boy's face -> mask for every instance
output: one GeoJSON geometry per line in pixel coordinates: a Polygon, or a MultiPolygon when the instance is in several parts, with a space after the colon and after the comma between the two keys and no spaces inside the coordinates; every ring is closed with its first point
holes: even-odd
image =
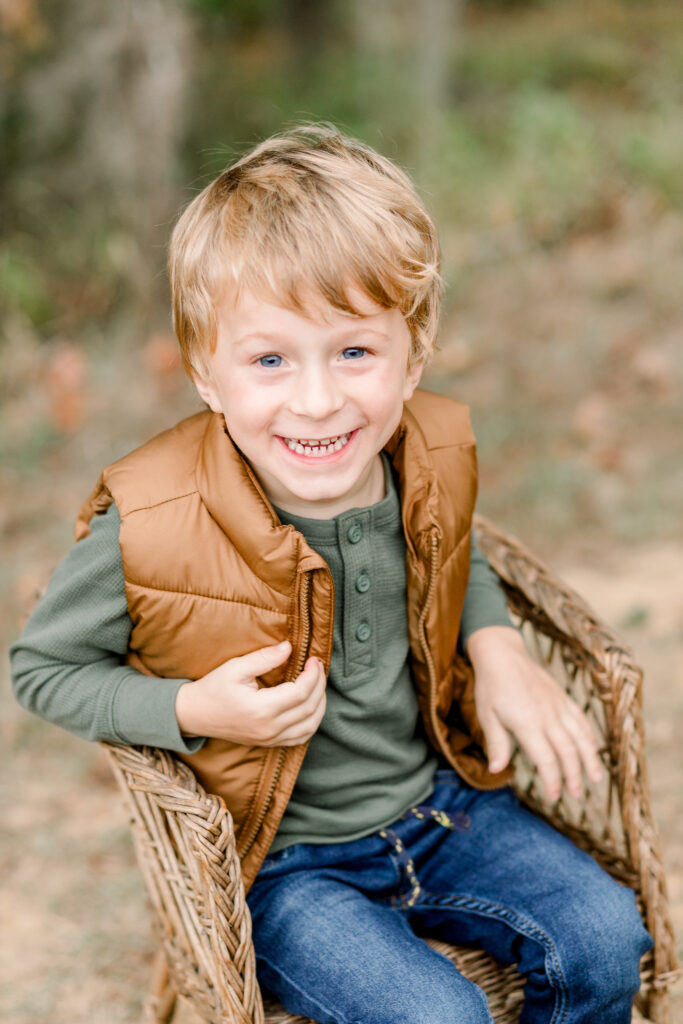
{"type": "Polygon", "coordinates": [[[411,396],[421,376],[422,366],[408,367],[411,334],[399,310],[383,310],[365,295],[357,296],[363,317],[351,317],[327,305],[313,320],[290,310],[257,299],[247,293],[237,302],[225,300],[217,310],[218,332],[215,352],[211,355],[206,377],[194,377],[199,393],[214,412],[222,412],[232,439],[251,464],[272,503],[289,512],[313,518],[329,518],[347,509],[369,505],[383,498],[383,473],[379,453],[398,426],[404,401],[411,396]]]}

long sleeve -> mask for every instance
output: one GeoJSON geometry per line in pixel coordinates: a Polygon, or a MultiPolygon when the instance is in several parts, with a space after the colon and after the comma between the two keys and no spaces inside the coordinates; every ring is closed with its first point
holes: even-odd
{"type": "Polygon", "coordinates": [[[105,515],[93,518],[90,535],[75,545],[54,572],[47,589],[17,642],[11,647],[12,680],[16,699],[28,710],[88,740],[152,745],[186,753],[194,753],[206,742],[202,739],[185,739],[180,733],[175,714],[176,693],[185,680],[151,678],[123,664],[132,627],[128,612],[119,540],[120,517],[114,504],[105,515]]]}
{"type": "Polygon", "coordinates": [[[497,577],[473,539],[471,551],[470,574],[461,619],[459,643],[463,652],[471,635],[479,629],[490,626],[506,626],[515,628],[508,612],[506,599],[497,577]]]}

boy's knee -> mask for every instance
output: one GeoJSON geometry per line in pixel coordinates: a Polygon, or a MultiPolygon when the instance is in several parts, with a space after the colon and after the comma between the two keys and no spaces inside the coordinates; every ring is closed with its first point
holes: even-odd
{"type": "Polygon", "coordinates": [[[640,958],[652,945],[652,941],[645,929],[637,907],[633,890],[615,884],[611,899],[605,900],[601,908],[593,908],[593,918],[594,924],[592,938],[596,948],[612,961],[622,961],[626,958],[639,962],[640,958]]]}
{"type": "Polygon", "coordinates": [[[633,997],[641,984],[639,966],[642,955],[652,948],[652,940],[645,928],[635,902],[634,894],[630,889],[614,884],[608,899],[587,906],[582,921],[577,922],[581,933],[575,933],[572,941],[567,943],[563,952],[561,969],[571,992],[583,991],[585,996],[608,1005],[619,998],[633,997]]]}
{"type": "Polygon", "coordinates": [[[387,1007],[388,1013],[387,1018],[381,1017],[381,1024],[458,1024],[494,1024],[484,992],[475,984],[460,976],[456,985],[449,989],[430,991],[421,988],[417,979],[413,1002],[410,1008],[387,1007]]]}
{"type": "Polygon", "coordinates": [[[442,1007],[441,1014],[428,1014],[420,1018],[420,1024],[433,1024],[437,1020],[446,1024],[489,1024],[493,1024],[493,1020],[485,994],[479,987],[471,982],[467,982],[468,987],[460,989],[456,1000],[446,1007],[442,1007]]]}

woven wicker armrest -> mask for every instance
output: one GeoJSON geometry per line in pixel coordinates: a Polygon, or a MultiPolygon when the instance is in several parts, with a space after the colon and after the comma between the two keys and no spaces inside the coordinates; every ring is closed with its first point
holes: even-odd
{"type": "Polygon", "coordinates": [[[647,926],[655,941],[654,951],[643,962],[643,980],[650,995],[648,1013],[656,1020],[668,1020],[668,1012],[657,1010],[658,995],[664,993],[679,975],[658,836],[652,815],[642,715],[642,672],[629,649],[603,624],[580,596],[559,580],[519,542],[506,535],[480,516],[474,519],[478,542],[506,591],[510,609],[519,620],[531,651],[546,665],[588,715],[599,738],[606,777],[604,783],[587,788],[579,802],[564,794],[551,806],[542,791],[538,775],[519,751],[516,757],[517,789],[523,800],[598,859],[609,872],[635,890],[647,926]]]}
{"type": "Polygon", "coordinates": [[[264,1018],[261,998],[256,977],[250,918],[246,904],[240,864],[235,848],[232,819],[222,799],[206,793],[188,768],[168,751],[105,744],[113,770],[127,802],[138,860],[153,907],[167,963],[172,971],[173,987],[167,988],[163,969],[147,1006],[147,1020],[159,1021],[168,1018],[162,1003],[167,1000],[169,1013],[172,1009],[176,991],[187,997],[207,1021],[229,1021],[238,1024],[262,1024],[264,1018]]]}

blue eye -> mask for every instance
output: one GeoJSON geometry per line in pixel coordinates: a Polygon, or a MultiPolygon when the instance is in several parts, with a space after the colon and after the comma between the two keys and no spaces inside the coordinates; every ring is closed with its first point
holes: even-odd
{"type": "Polygon", "coordinates": [[[282,357],[275,354],[269,354],[259,358],[258,363],[262,366],[268,368],[276,368],[280,366],[282,362],[282,357]]]}
{"type": "Polygon", "coordinates": [[[348,347],[342,351],[342,358],[350,360],[355,360],[360,358],[366,354],[366,349],[361,347],[348,347]]]}

